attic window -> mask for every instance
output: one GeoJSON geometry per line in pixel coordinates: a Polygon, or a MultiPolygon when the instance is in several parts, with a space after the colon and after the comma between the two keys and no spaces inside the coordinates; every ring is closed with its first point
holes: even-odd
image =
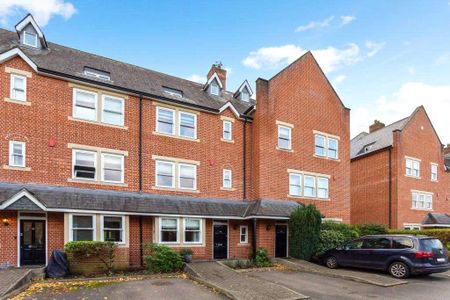
{"type": "Polygon", "coordinates": [[[38,45],[37,40],[37,34],[32,33],[24,31],[23,40],[23,44],[24,44],[28,46],[35,47],[35,49],[38,45]]]}
{"type": "Polygon", "coordinates": [[[371,151],[372,147],[373,147],[373,143],[371,144],[367,144],[369,145],[364,146],[363,151],[363,153],[367,153],[367,152],[371,151]]]}
{"type": "Polygon", "coordinates": [[[110,81],[110,73],[108,72],[95,69],[87,67],[84,67],[84,75],[97,78],[97,79],[106,80],[110,81]]]}
{"type": "Polygon", "coordinates": [[[210,87],[210,92],[213,96],[214,95],[218,96],[219,94],[219,87],[218,83],[214,80],[215,81],[211,82],[210,87]]]}
{"type": "Polygon", "coordinates": [[[183,96],[183,92],[180,90],[175,89],[167,87],[163,87],[163,92],[169,95],[170,96],[182,98],[183,96]]]}
{"type": "Polygon", "coordinates": [[[248,91],[246,90],[248,89],[244,89],[241,93],[241,100],[247,102],[249,101],[250,95],[248,91]]]}

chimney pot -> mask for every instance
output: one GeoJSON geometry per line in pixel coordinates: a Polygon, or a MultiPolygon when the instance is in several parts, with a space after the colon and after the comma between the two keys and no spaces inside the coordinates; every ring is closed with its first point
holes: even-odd
{"type": "Polygon", "coordinates": [[[369,128],[369,132],[371,133],[377,130],[381,129],[385,127],[385,124],[381,122],[378,120],[374,120],[374,122],[369,128]]]}

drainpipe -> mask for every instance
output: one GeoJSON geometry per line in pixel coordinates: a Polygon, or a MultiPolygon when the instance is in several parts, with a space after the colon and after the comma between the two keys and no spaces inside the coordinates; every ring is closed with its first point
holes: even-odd
{"type": "Polygon", "coordinates": [[[243,131],[243,200],[246,200],[247,196],[246,195],[246,130],[247,118],[248,117],[244,116],[243,131]]]}
{"type": "Polygon", "coordinates": [[[257,243],[256,242],[256,238],[257,234],[256,233],[257,223],[257,219],[255,218],[251,221],[253,221],[252,228],[253,228],[252,233],[253,238],[252,249],[252,257],[254,261],[256,258],[256,254],[257,246],[256,248],[257,243]]]}
{"type": "Polygon", "coordinates": [[[141,194],[142,190],[142,134],[142,103],[143,99],[141,94],[139,97],[139,134],[138,157],[138,161],[139,167],[138,165],[139,181],[139,191],[141,194]]]}
{"type": "Polygon", "coordinates": [[[392,148],[389,148],[389,196],[388,201],[389,199],[389,203],[388,214],[389,212],[388,220],[389,228],[392,228],[392,148]]]}

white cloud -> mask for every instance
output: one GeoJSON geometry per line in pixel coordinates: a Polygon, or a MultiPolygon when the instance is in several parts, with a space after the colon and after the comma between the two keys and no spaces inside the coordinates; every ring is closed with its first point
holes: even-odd
{"type": "MultiPolygon", "coordinates": [[[[275,47],[264,47],[251,52],[242,62],[245,66],[256,69],[272,69],[281,67],[294,61],[307,51],[301,47],[291,44],[275,47]]],[[[351,44],[344,48],[340,49],[333,47],[322,49],[313,50],[312,52],[322,68],[326,72],[330,72],[340,68],[340,67],[353,64],[357,62],[361,59],[360,50],[356,44],[351,44]]]]}
{"type": "Polygon", "coordinates": [[[385,45],[386,44],[385,42],[381,42],[379,43],[371,41],[367,41],[365,44],[366,47],[368,51],[367,55],[368,57],[372,57],[378,53],[385,45]]]}
{"type": "Polygon", "coordinates": [[[346,75],[340,75],[336,76],[333,80],[334,85],[338,85],[342,83],[347,77],[346,75]]]}
{"type": "Polygon", "coordinates": [[[445,53],[441,55],[436,59],[435,64],[440,65],[445,65],[450,63],[450,52],[446,52],[448,53],[445,53]]]}
{"type": "Polygon", "coordinates": [[[66,20],[70,18],[76,11],[75,7],[70,3],[63,0],[0,0],[0,22],[6,25],[11,17],[22,16],[29,11],[35,18],[37,23],[41,26],[45,26],[53,15],[57,15],[61,16],[66,20]]]}
{"type": "Polygon", "coordinates": [[[362,131],[367,131],[372,119],[378,119],[387,124],[397,121],[408,116],[420,105],[424,106],[433,124],[443,143],[445,144],[450,142],[450,136],[448,116],[448,111],[450,111],[450,85],[431,85],[421,82],[407,82],[400,87],[396,92],[389,96],[384,96],[380,97],[372,103],[365,103],[363,107],[358,107],[352,111],[352,137],[362,131]]]}
{"type": "Polygon", "coordinates": [[[205,76],[201,76],[197,74],[193,74],[189,76],[186,79],[199,83],[203,83],[202,84],[206,82],[206,78],[205,76]]]}
{"type": "Polygon", "coordinates": [[[302,25],[296,28],[295,32],[303,32],[308,30],[326,27],[330,25],[334,18],[334,16],[331,16],[321,21],[312,21],[305,25],[302,25]]]}
{"type": "Polygon", "coordinates": [[[340,26],[343,26],[348,24],[354,21],[355,19],[356,21],[356,17],[354,16],[341,16],[340,19],[341,19],[341,23],[340,26]]]}

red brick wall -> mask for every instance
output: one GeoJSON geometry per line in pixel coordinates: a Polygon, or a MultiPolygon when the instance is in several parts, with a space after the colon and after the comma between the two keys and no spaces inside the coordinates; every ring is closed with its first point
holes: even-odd
{"type": "Polygon", "coordinates": [[[48,238],[47,243],[48,255],[48,259],[50,259],[53,250],[64,250],[64,213],[54,213],[52,212],[47,214],[47,231],[48,229],[47,238],[48,238]]]}
{"type": "Polygon", "coordinates": [[[15,266],[18,260],[17,255],[18,247],[17,249],[18,241],[18,232],[17,211],[0,211],[0,263],[7,263],[11,264],[15,266]],[[4,219],[9,219],[9,225],[5,225],[2,221],[4,219]]]}
{"type": "MultiPolygon", "coordinates": [[[[141,267],[141,243],[140,245],[141,232],[139,216],[129,216],[129,253],[130,257],[129,259],[131,268],[137,268],[141,267]]],[[[149,217],[142,217],[142,240],[143,244],[150,243],[153,241],[153,218],[149,217]]]]}
{"type": "Polygon", "coordinates": [[[341,218],[346,223],[350,222],[350,173],[349,150],[349,112],[341,103],[321,71],[310,52],[268,81],[257,80],[257,109],[254,115],[253,130],[252,161],[252,176],[251,187],[253,191],[252,198],[288,199],[289,182],[287,169],[292,169],[330,175],[329,187],[330,201],[289,198],[303,203],[316,205],[327,218],[341,218]],[[315,147],[313,129],[340,137],[339,146],[339,160],[335,161],[314,157],[315,147]],[[276,150],[278,134],[276,120],[293,124],[292,135],[292,152],[276,150]]]}

